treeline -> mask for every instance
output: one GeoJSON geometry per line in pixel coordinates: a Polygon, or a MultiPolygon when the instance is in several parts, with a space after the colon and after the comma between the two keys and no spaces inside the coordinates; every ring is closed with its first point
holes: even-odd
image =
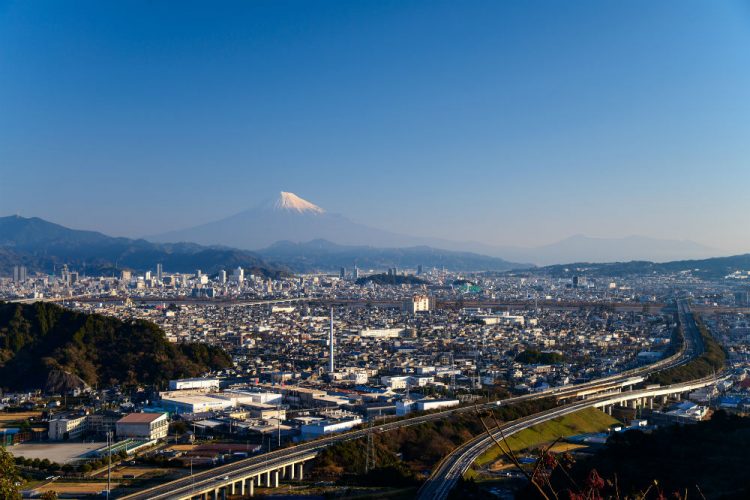
{"type": "Polygon", "coordinates": [[[698,357],[683,365],[675,367],[653,374],[649,376],[648,383],[657,383],[663,385],[667,385],[684,382],[709,376],[715,373],[722,371],[725,365],[726,358],[726,354],[722,347],[712,336],[698,314],[694,314],[693,317],[699,331],[702,341],[704,349],[703,353],[698,357]]]}
{"type": "MultiPolygon", "coordinates": [[[[442,419],[374,434],[371,452],[375,459],[369,472],[365,474],[368,446],[365,438],[339,443],[323,450],[313,462],[313,473],[316,478],[336,481],[340,483],[376,486],[406,486],[419,484],[425,473],[458,446],[485,431],[478,415],[473,411],[442,419]]],[[[527,401],[493,409],[496,418],[501,422],[513,420],[554,407],[556,402],[551,397],[539,400],[527,401]]],[[[487,411],[482,411],[488,427],[494,426],[494,421],[487,411]]]]}
{"type": "Polygon", "coordinates": [[[557,364],[565,361],[565,357],[559,353],[551,352],[543,352],[532,349],[527,349],[516,356],[515,361],[526,364],[557,364]]]}
{"type": "Polygon", "coordinates": [[[404,284],[411,285],[418,285],[428,283],[424,280],[412,275],[392,275],[382,273],[384,274],[377,274],[363,277],[356,280],[356,283],[360,285],[372,282],[381,285],[400,285],[404,284]]]}
{"type": "MultiPolygon", "coordinates": [[[[81,475],[101,468],[107,466],[108,462],[107,458],[96,459],[75,465],[71,464],[66,464],[62,465],[45,458],[43,459],[36,458],[32,459],[18,456],[14,458],[15,464],[20,467],[24,467],[46,472],[51,474],[66,475],[81,475]]],[[[112,462],[113,464],[128,457],[127,453],[123,449],[119,452],[112,455],[112,462]]]]}
{"type": "MultiPolygon", "coordinates": [[[[750,418],[731,416],[721,410],[716,412],[711,420],[683,426],[678,425],[660,428],[649,434],[636,430],[613,434],[605,447],[589,458],[574,464],[572,470],[556,470],[552,476],[552,484],[559,493],[586,484],[594,468],[604,480],[595,498],[643,498],[642,491],[651,490],[645,498],[750,498],[750,477],[746,474],[748,451],[750,447],[750,418]]],[[[535,492],[529,490],[527,495],[520,498],[535,498],[535,492]]]]}
{"type": "MultiPolygon", "coordinates": [[[[170,379],[194,376],[231,366],[231,357],[219,348],[202,344],[175,344],[168,341],[163,331],[153,323],[141,320],[126,322],[111,317],[95,314],[86,314],[66,309],[53,304],[38,302],[33,304],[0,303],[0,387],[14,390],[43,388],[52,379],[63,386],[79,379],[90,386],[103,385],[117,385],[132,386],[142,384],[163,387],[170,379]]],[[[50,391],[64,390],[66,387],[46,387],[50,391]]]]}

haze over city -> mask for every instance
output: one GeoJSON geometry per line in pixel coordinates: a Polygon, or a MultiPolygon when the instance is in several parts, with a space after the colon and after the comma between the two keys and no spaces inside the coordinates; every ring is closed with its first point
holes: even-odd
{"type": "Polygon", "coordinates": [[[199,2],[130,2],[125,6],[81,1],[75,9],[64,2],[4,2],[0,9],[0,68],[7,77],[0,82],[0,213],[41,217],[67,226],[132,237],[152,235],[224,218],[288,191],[362,224],[417,236],[524,246],[549,244],[576,234],[606,238],[634,235],[694,241],[726,254],[750,251],[746,227],[750,204],[746,195],[750,96],[750,14],[746,2],[511,3],[381,2],[353,5],[347,2],[223,2],[209,7],[199,2]]]}

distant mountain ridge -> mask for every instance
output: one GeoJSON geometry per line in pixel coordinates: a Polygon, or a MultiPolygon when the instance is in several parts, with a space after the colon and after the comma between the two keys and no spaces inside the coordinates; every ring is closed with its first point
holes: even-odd
{"type": "Polygon", "coordinates": [[[318,240],[325,240],[338,245],[392,249],[424,246],[459,252],[469,252],[516,262],[529,262],[539,265],[584,261],[603,262],[646,260],[661,262],[674,260],[708,258],[724,253],[694,242],[631,236],[623,238],[598,238],[576,235],[551,244],[534,247],[492,245],[473,241],[456,241],[443,238],[418,237],[372,227],[354,222],[343,215],[331,213],[293,193],[282,191],[277,198],[228,217],[196,226],[152,236],[146,239],[159,242],[189,241],[207,245],[221,245],[252,250],[266,249],[279,241],[302,243],[318,240]]]}
{"type": "Polygon", "coordinates": [[[257,274],[272,276],[287,272],[285,268],[267,263],[256,254],[247,251],[217,247],[207,247],[190,243],[166,244],[157,244],[143,240],[107,236],[97,232],[72,229],[37,218],[26,218],[18,216],[0,217],[0,273],[9,274],[13,265],[25,265],[31,272],[38,271],[49,272],[67,263],[72,269],[93,274],[101,274],[124,268],[140,271],[154,269],[157,263],[161,263],[167,272],[194,272],[197,268],[209,273],[240,266],[257,274]]]}
{"type": "Polygon", "coordinates": [[[634,235],[621,238],[596,238],[578,234],[551,244],[531,248],[505,247],[502,253],[510,259],[518,259],[524,255],[524,260],[534,262],[540,265],[546,265],[570,262],[618,262],[638,260],[645,260],[655,262],[663,262],[692,259],[710,258],[721,254],[721,251],[687,240],[677,240],[659,239],[634,235]]]}
{"type": "Polygon", "coordinates": [[[339,245],[326,240],[318,239],[302,243],[286,241],[277,242],[266,248],[256,252],[269,261],[280,262],[298,272],[323,271],[334,271],[342,267],[351,268],[355,265],[362,269],[375,269],[382,270],[392,267],[415,269],[421,265],[426,270],[433,268],[444,268],[454,271],[503,271],[527,267],[532,265],[509,262],[500,258],[487,256],[469,252],[461,252],[445,250],[424,246],[400,248],[378,248],[367,246],[351,246],[339,245]]]}
{"type": "Polygon", "coordinates": [[[713,279],[725,277],[737,271],[750,271],[750,253],[725,257],[716,257],[705,259],[683,260],[659,263],[647,261],[636,261],[605,263],[588,263],[584,262],[565,264],[560,264],[533,269],[533,273],[544,273],[559,277],[569,277],[574,275],[591,276],[609,276],[652,275],[688,272],[698,277],[713,279]]]}

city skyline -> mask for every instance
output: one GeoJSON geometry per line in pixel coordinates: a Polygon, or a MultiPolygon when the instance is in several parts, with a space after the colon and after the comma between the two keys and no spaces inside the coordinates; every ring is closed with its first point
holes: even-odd
{"type": "Polygon", "coordinates": [[[252,207],[282,190],[292,191],[330,211],[375,227],[418,236],[522,246],[545,245],[576,234],[608,238],[632,235],[694,241],[730,254],[750,251],[750,237],[743,230],[750,207],[743,188],[750,176],[747,168],[750,94],[750,12],[745,3],[672,2],[613,5],[584,2],[575,7],[543,3],[507,5],[479,2],[458,8],[448,3],[309,4],[223,3],[214,10],[187,3],[179,11],[164,3],[138,3],[125,7],[82,2],[83,10],[54,2],[8,3],[0,8],[0,68],[14,77],[0,81],[0,169],[0,215],[36,216],[72,227],[137,238],[216,220],[252,207]]]}

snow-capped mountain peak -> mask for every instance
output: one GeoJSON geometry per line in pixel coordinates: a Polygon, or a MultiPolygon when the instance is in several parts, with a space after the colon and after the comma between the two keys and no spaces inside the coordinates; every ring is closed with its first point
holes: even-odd
{"type": "Polygon", "coordinates": [[[325,212],[322,208],[308,201],[303,199],[295,194],[290,192],[281,191],[279,197],[275,202],[273,206],[275,210],[295,212],[298,213],[308,213],[321,214],[325,212]]]}

